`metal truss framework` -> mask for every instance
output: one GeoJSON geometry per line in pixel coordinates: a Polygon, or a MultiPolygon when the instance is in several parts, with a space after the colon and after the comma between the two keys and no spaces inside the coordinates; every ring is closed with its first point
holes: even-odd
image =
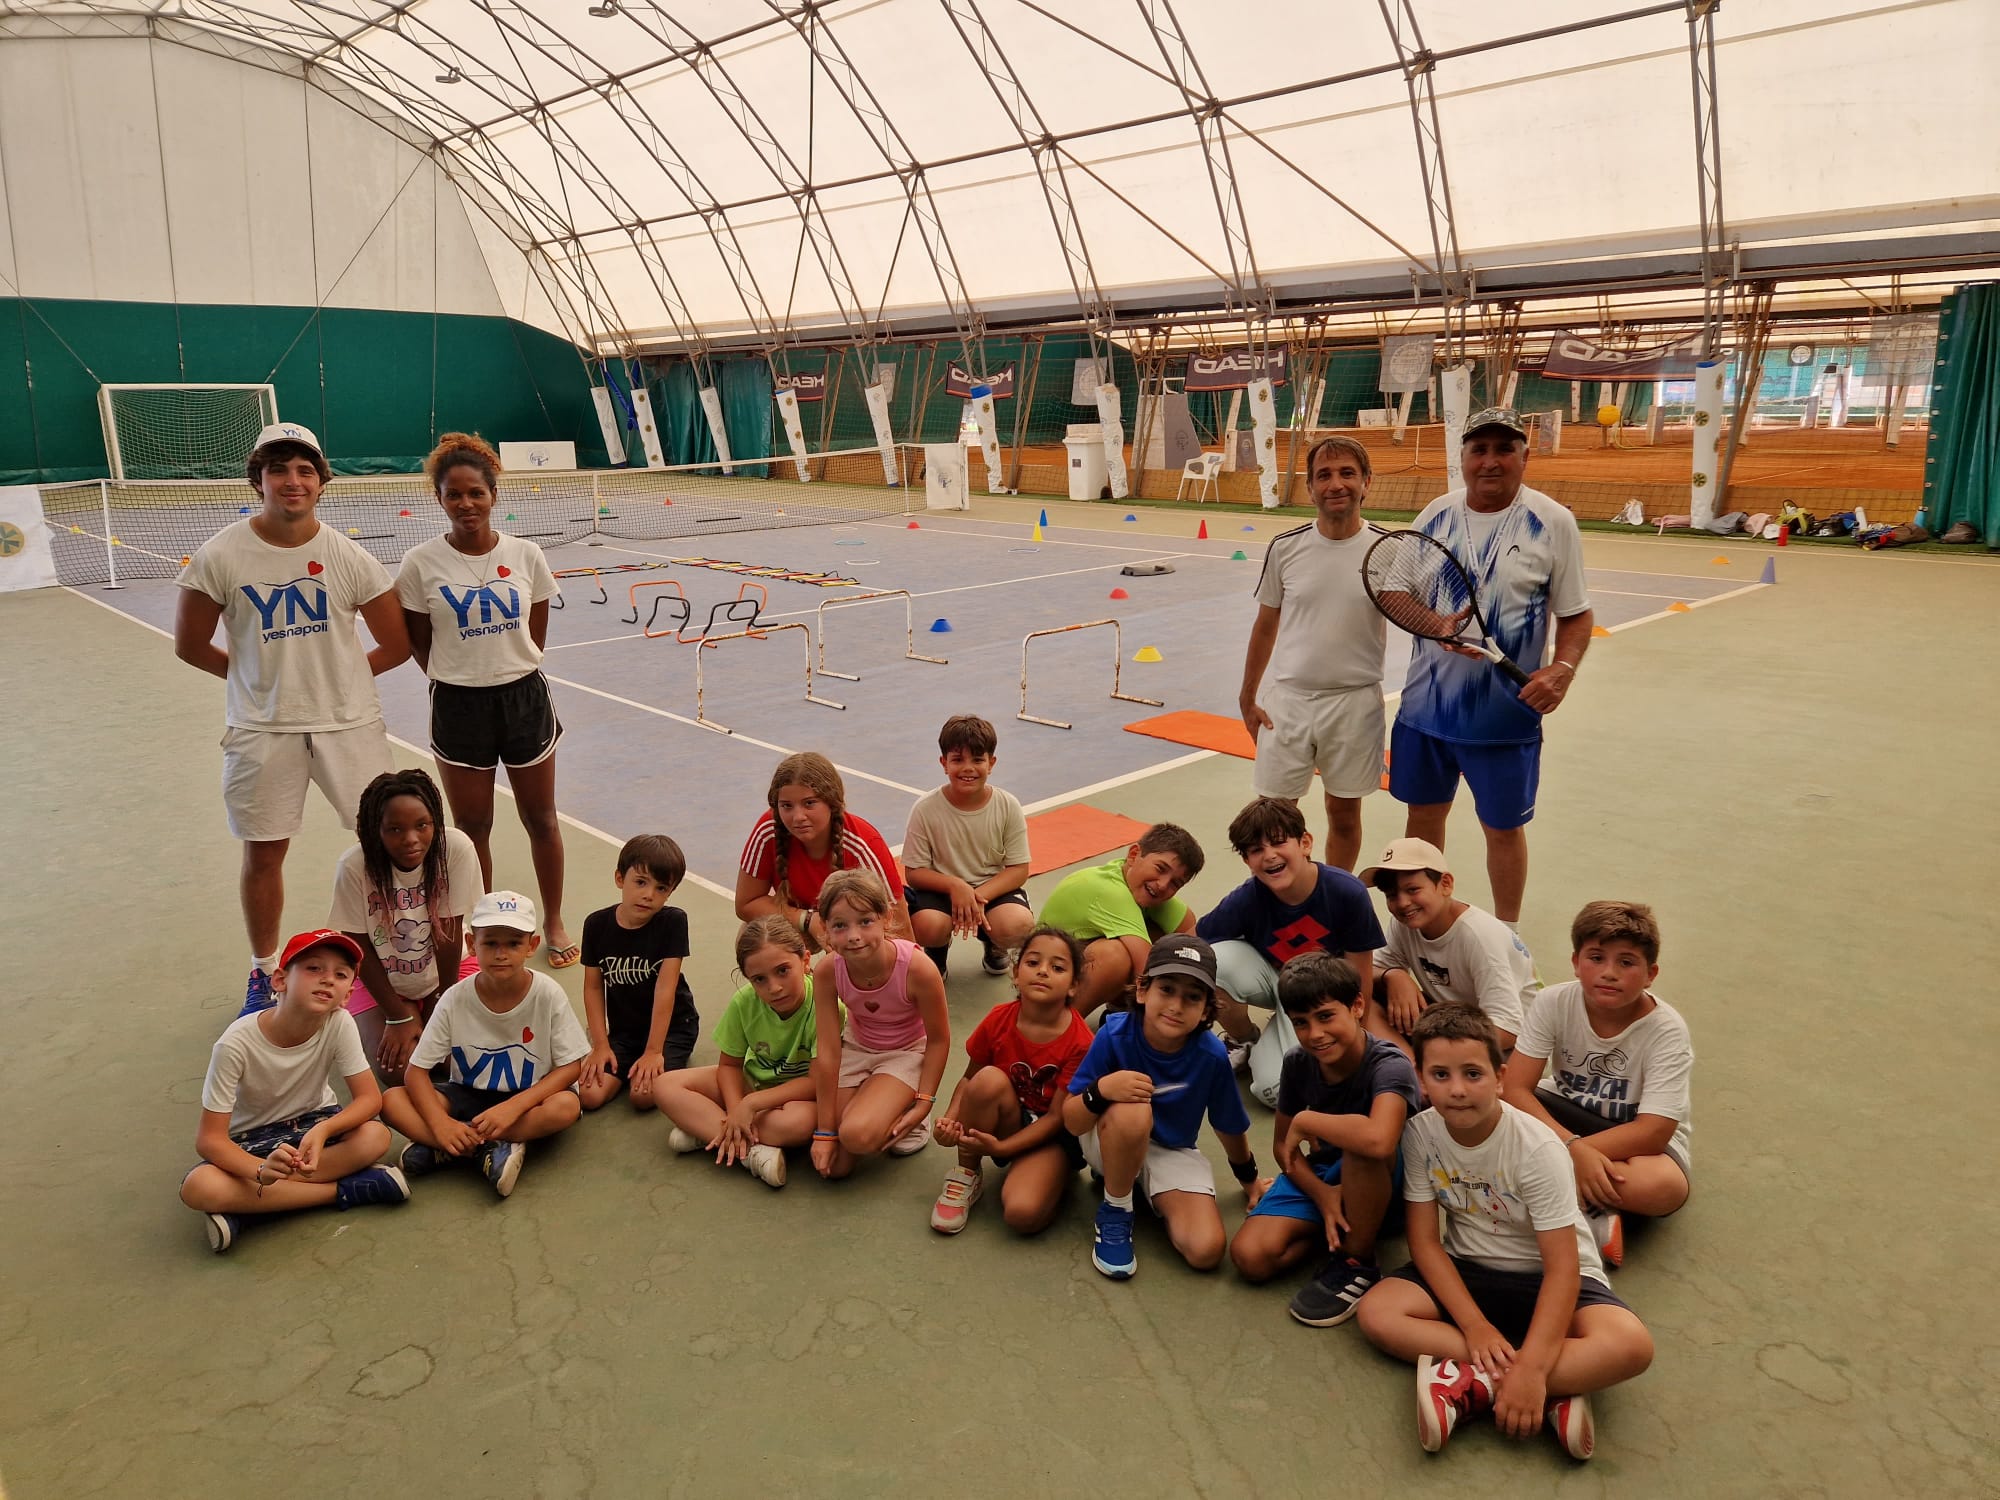
{"type": "Polygon", "coordinates": [[[1701,273],[1704,299],[1703,354],[1712,355],[1718,351],[1731,275],[1726,259],[1719,111],[1716,83],[1714,19],[1721,0],[1687,0],[1688,44],[1693,93],[1693,129],[1700,230],[1701,273]]]}

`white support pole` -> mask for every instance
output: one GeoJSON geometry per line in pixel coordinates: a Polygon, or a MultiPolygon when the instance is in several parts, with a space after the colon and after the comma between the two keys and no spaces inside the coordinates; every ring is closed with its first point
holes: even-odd
{"type": "Polygon", "coordinates": [[[1129,497],[1129,476],[1124,455],[1124,431],[1119,387],[1107,380],[1098,387],[1096,400],[1106,458],[1107,476],[1113,500],[1129,497]]]}
{"type": "Polygon", "coordinates": [[[607,463],[613,466],[621,466],[628,462],[628,455],[625,448],[623,434],[617,421],[610,391],[606,386],[593,385],[591,389],[593,404],[606,448],[607,463]]]}
{"type": "Polygon", "coordinates": [[[1694,528],[1703,529],[1716,517],[1719,498],[1714,489],[1719,470],[1719,443],[1721,424],[1723,385],[1723,367],[1720,361],[1705,361],[1697,365],[1695,384],[1695,405],[1690,517],[1694,528]]]}
{"type": "Polygon", "coordinates": [[[1260,504],[1266,509],[1276,509],[1280,504],[1278,472],[1275,447],[1275,402],[1272,384],[1267,377],[1260,376],[1250,382],[1247,389],[1251,410],[1254,445],[1259,467],[1260,504]]]}
{"type": "Polygon", "coordinates": [[[889,409],[889,392],[879,380],[864,388],[864,395],[882,462],[886,485],[895,486],[900,483],[889,409]]]}
{"type": "Polygon", "coordinates": [[[1395,419],[1392,441],[1398,445],[1403,442],[1414,402],[1414,390],[1401,392],[1396,398],[1395,419]]]}
{"type": "Polygon", "coordinates": [[[1241,388],[1231,391],[1221,439],[1224,457],[1224,472],[1237,472],[1237,444],[1235,436],[1239,419],[1243,394],[1241,388]]]}
{"type": "Polygon", "coordinates": [[[1570,381],[1570,414],[1569,421],[1573,424],[1579,424],[1581,419],[1582,383],[1578,381],[1570,381]]]}
{"type": "Polygon", "coordinates": [[[1837,429],[1844,428],[1847,422],[1849,398],[1849,384],[1847,368],[1843,367],[1836,371],[1832,379],[1830,427],[1837,429]]]}
{"type": "Polygon", "coordinates": [[[718,390],[712,386],[704,386],[699,389],[699,398],[716,450],[722,472],[726,475],[733,473],[732,456],[718,390]]]}
{"type": "Polygon", "coordinates": [[[796,391],[783,389],[776,392],[776,403],[788,446],[792,452],[799,482],[811,482],[805,439],[803,434],[796,391]]]}
{"type": "Polygon", "coordinates": [[[643,383],[636,383],[630,393],[637,416],[642,446],[648,467],[659,468],[666,464],[650,400],[650,394],[643,383]]]}
{"type": "Polygon", "coordinates": [[[108,480],[99,480],[103,531],[106,546],[108,578],[107,589],[119,589],[123,586],[118,582],[116,566],[116,539],[113,531],[108,496],[108,480]]]}
{"type": "Polygon", "coordinates": [[[1885,412],[1885,445],[1892,449],[1899,447],[1901,433],[1904,422],[1910,386],[1909,382],[1896,382],[1888,396],[1888,405],[1885,412]]]}
{"type": "Polygon", "coordinates": [[[1501,400],[1499,404],[1504,407],[1510,408],[1514,406],[1520,378],[1518,371],[1511,371],[1506,380],[1501,400]]]}
{"type": "Polygon", "coordinates": [[[980,445],[987,471],[988,494],[1006,494],[1005,473],[1001,463],[997,426],[997,414],[990,386],[982,384],[973,387],[969,407],[979,431],[980,445]]]}
{"type": "Polygon", "coordinates": [[[1444,414],[1444,440],[1446,447],[1447,482],[1450,489],[1463,487],[1462,457],[1461,447],[1465,424],[1470,414],[1471,367],[1468,363],[1441,372],[1444,414]]]}

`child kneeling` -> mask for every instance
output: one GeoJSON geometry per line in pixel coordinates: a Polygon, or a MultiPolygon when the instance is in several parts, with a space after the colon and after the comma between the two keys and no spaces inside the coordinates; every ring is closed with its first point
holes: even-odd
{"type": "Polygon", "coordinates": [[[412,1142],[402,1153],[401,1166],[407,1175],[419,1175],[454,1161],[474,1161],[501,1198],[511,1195],[523,1167],[527,1142],[553,1135],[576,1123],[582,1113],[576,1085],[591,1047],[560,984],[526,965],[540,944],[535,904],[524,895],[501,890],[480,898],[469,919],[478,973],[448,989],[438,1003],[409,1062],[404,1084],[383,1096],[383,1117],[412,1142]],[[429,1069],[450,1062],[449,1081],[434,1084],[429,1069]]]}
{"type": "Polygon", "coordinates": [[[247,1217],[330,1205],[338,1208],[406,1202],[410,1191],[398,1169],[374,1165],[391,1144],[389,1132],[376,1118],[383,1098],[362,1049],[358,1027],[345,1008],[362,956],[359,946],[340,931],[324,929],[295,935],[286,945],[271,985],[274,1005],[236,1018],[215,1043],[204,1084],[196,1147],[203,1160],[182,1179],[180,1199],[205,1217],[210,1248],[218,1254],[231,1249],[247,1217]],[[336,1076],[346,1083],[352,1102],[339,1108],[330,1084],[336,1076]]]}
{"type": "Polygon", "coordinates": [[[1155,941],[1143,964],[1137,1010],[1115,1013],[1106,1020],[1073,1077],[1063,1113],[1066,1126],[1080,1137],[1085,1158],[1104,1180],[1104,1199],[1096,1215],[1092,1260],[1097,1270],[1116,1280],[1135,1274],[1133,1191],[1142,1190],[1165,1224],[1172,1244],[1194,1270],[1212,1270],[1222,1259],[1227,1239],[1215,1199],[1214,1171],[1195,1144],[1205,1113],[1253,1207],[1264,1190],[1246,1136],[1249,1122],[1224,1045],[1209,1028],[1216,1008],[1216,969],[1212,947],[1192,933],[1174,933],[1155,941]]]}
{"type": "Polygon", "coordinates": [[[1402,1142],[1410,1264],[1389,1274],[1363,1297],[1357,1314],[1363,1333],[1379,1349],[1416,1364],[1419,1432],[1425,1451],[1439,1451],[1462,1418],[1489,1410],[1507,1435],[1526,1439],[1546,1420],[1569,1455],[1582,1461],[1594,1452],[1594,1423],[1588,1395],[1640,1374],[1651,1364],[1654,1342],[1636,1315],[1610,1290],[1599,1253],[1578,1206],[1570,1162],[1552,1130],[1500,1099],[1501,1044],[1492,1020],[1477,1010],[1450,1004],[1427,1009],[1410,1032],[1418,1070],[1431,1109],[1411,1119],[1402,1142]]]}
{"type": "Polygon", "coordinates": [[[817,1049],[814,985],[807,945],[797,925],[783,916],[764,916],[743,924],[736,942],[737,965],[747,982],[729,1001],[714,1032],[721,1059],[714,1067],[681,1069],[661,1075],[653,1091],[659,1108],[674,1124],[668,1142],[676,1152],[712,1151],[719,1166],[741,1165],[769,1187],[783,1187],[787,1176],[785,1149],[809,1144],[816,1120],[815,1087],[811,1072],[817,1049]]]}

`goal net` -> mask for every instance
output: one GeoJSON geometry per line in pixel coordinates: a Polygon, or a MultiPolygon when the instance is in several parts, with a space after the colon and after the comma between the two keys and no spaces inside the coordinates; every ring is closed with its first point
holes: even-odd
{"type": "Polygon", "coordinates": [[[99,406],[111,479],[125,480],[212,479],[238,477],[261,429],[278,420],[274,386],[267,384],[107,384],[99,387],[99,406]]]}

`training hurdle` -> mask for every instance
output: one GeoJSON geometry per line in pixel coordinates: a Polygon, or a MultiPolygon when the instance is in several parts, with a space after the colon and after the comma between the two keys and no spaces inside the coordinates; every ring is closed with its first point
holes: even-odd
{"type": "MultiPolygon", "coordinates": [[[[761,639],[784,631],[799,630],[804,638],[805,698],[807,702],[844,712],[846,705],[817,696],[814,690],[814,675],[812,633],[809,627],[801,622],[768,623],[757,628],[707,638],[702,644],[717,648],[724,642],[741,639],[761,639]]],[[[703,650],[696,651],[696,725],[721,734],[733,734],[734,730],[705,716],[704,699],[703,650]]]]}
{"type": "Polygon", "coordinates": [[[600,570],[593,568],[580,568],[560,571],[553,575],[558,581],[558,592],[552,601],[552,607],[557,610],[566,607],[560,580],[567,578],[589,576],[598,590],[597,597],[588,602],[596,604],[608,604],[608,593],[603,582],[600,570]]]}
{"type": "Polygon", "coordinates": [[[642,628],[642,635],[648,639],[679,633],[691,619],[691,606],[680,583],[675,579],[647,580],[632,584],[627,594],[631,610],[630,617],[621,617],[623,623],[638,623],[638,595],[641,590],[650,589],[663,591],[655,595],[652,608],[642,628]],[[662,604],[678,606],[678,621],[670,622],[669,629],[656,631],[654,626],[662,604]]]}
{"type": "Polygon", "coordinates": [[[1029,687],[1028,678],[1029,648],[1034,639],[1107,626],[1114,630],[1113,683],[1110,695],[1115,700],[1151,706],[1165,706],[1160,700],[1125,694],[1121,690],[1122,654],[1122,626],[1118,620],[1108,618],[1031,632],[1023,638],[1020,681],[1021,689],[1021,706],[1017,719],[1067,730],[1073,728],[1073,723],[1036,716],[1027,712],[1029,687]]]}
{"type": "Polygon", "coordinates": [[[861,680],[858,674],[849,674],[828,668],[825,663],[826,610],[896,597],[904,598],[906,609],[906,659],[948,666],[949,660],[925,655],[914,651],[914,619],[912,595],[905,589],[891,589],[827,599],[816,609],[818,674],[852,682],[861,680]]]}

